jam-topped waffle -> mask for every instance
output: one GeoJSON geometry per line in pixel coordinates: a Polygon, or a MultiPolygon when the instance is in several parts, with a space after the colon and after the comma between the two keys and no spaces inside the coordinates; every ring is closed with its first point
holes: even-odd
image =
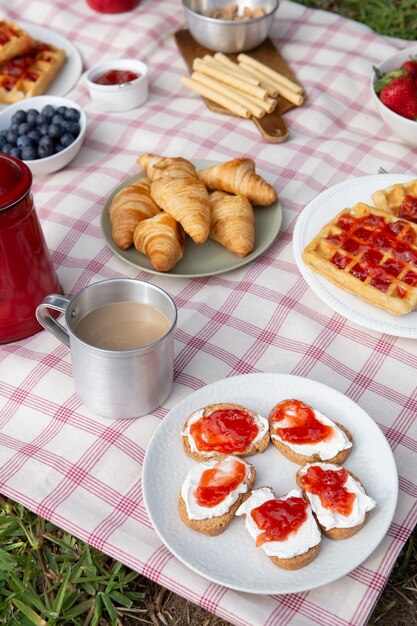
{"type": "Polygon", "coordinates": [[[377,191],[372,195],[372,199],[376,207],[398,217],[417,223],[417,180],[413,180],[402,184],[396,184],[386,189],[377,191]]]}
{"type": "Polygon", "coordinates": [[[18,55],[24,54],[30,50],[35,43],[28,33],[13,22],[4,19],[0,21],[0,63],[8,61],[18,55]]]}
{"type": "Polygon", "coordinates": [[[26,54],[18,56],[0,65],[0,102],[8,104],[16,102],[26,98],[42,94],[53,80],[64,62],[66,57],[64,50],[42,42],[35,42],[35,44],[26,54]]]}
{"type": "Polygon", "coordinates": [[[358,203],[352,208],[343,210],[330,222],[325,225],[319,233],[304,250],[303,259],[309,267],[332,282],[363,299],[392,313],[400,315],[408,313],[417,307],[417,225],[391,215],[362,203],[358,203]]]}

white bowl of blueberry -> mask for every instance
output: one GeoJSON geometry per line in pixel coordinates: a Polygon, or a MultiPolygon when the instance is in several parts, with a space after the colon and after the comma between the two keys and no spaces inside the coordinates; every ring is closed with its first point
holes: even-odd
{"type": "Polygon", "coordinates": [[[11,155],[24,161],[30,168],[34,175],[49,174],[65,167],[76,156],[82,145],[86,130],[86,117],[84,112],[78,104],[68,99],[55,96],[37,96],[16,103],[7,107],[0,115],[0,152],[11,155]]]}

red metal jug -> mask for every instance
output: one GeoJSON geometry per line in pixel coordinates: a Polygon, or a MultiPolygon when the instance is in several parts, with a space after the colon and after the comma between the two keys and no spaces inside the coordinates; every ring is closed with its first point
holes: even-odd
{"type": "Polygon", "coordinates": [[[36,308],[48,293],[61,292],[57,276],[54,270],[33,202],[31,191],[32,173],[25,163],[12,157],[0,154],[0,344],[14,341],[30,336],[42,329],[35,316],[36,308]]]}

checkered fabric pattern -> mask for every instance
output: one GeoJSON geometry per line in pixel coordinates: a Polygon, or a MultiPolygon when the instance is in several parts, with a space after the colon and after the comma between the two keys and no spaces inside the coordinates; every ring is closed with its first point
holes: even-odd
{"type": "Polygon", "coordinates": [[[81,80],[68,96],[84,107],[89,120],[85,144],[75,160],[65,170],[36,179],[32,191],[47,242],[65,294],[72,294],[90,283],[113,277],[136,277],[159,285],[173,296],[180,312],[176,335],[174,391],[164,406],[141,419],[113,421],[95,416],[83,407],[74,392],[69,350],[46,332],[0,348],[0,491],[141,573],[238,626],[365,625],[400,550],[416,522],[417,399],[415,381],[416,343],[360,328],[332,311],[310,290],[295,264],[291,243],[294,224],[304,205],[322,190],[345,179],[376,173],[380,165],[390,172],[411,173],[415,163],[415,149],[400,142],[383,123],[370,98],[371,66],[411,43],[380,37],[363,26],[334,15],[283,1],[276,16],[272,38],[309,93],[305,105],[286,114],[291,136],[284,145],[265,144],[252,122],[210,112],[199,97],[182,87],[179,78],[187,72],[172,35],[185,24],[180,0],[143,0],[133,13],[103,16],[90,10],[83,0],[0,0],[0,13],[12,19],[42,24],[68,37],[81,51],[86,69],[104,59],[131,55],[147,62],[150,68],[150,100],[141,108],[127,113],[109,114],[96,111],[81,80]],[[339,389],[374,417],[392,446],[400,477],[399,502],[392,525],[378,549],[361,566],[339,581],[309,592],[280,596],[254,596],[229,590],[201,578],[175,559],[154,533],[143,504],[140,471],[151,436],[168,411],[186,395],[208,383],[234,375],[255,372],[277,372],[305,376],[339,389]],[[180,279],[151,275],[124,263],[105,245],[100,226],[100,212],[113,187],[137,171],[136,156],[144,151],[196,159],[224,160],[250,154],[280,194],[284,215],[282,230],[273,246],[254,262],[232,272],[210,278],[180,279]]]}

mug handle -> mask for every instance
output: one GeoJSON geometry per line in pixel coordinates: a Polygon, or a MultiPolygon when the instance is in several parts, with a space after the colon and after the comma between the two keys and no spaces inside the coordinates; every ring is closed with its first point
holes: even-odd
{"type": "Polygon", "coordinates": [[[65,296],[57,294],[51,294],[46,296],[40,305],[39,304],[36,310],[36,318],[43,328],[50,332],[60,341],[68,347],[70,347],[69,335],[62,325],[54,318],[51,315],[48,309],[52,309],[65,314],[70,299],[65,296]]]}

